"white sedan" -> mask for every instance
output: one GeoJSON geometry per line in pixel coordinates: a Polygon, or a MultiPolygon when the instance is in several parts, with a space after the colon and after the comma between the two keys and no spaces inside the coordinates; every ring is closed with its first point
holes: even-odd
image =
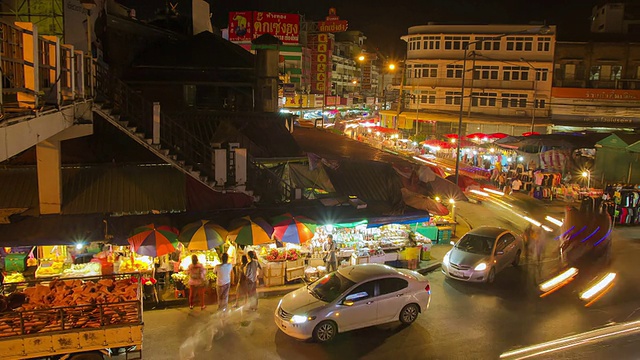
{"type": "Polygon", "coordinates": [[[287,335],[303,340],[312,338],[320,343],[332,340],[338,333],[395,321],[410,324],[415,321],[419,314],[429,308],[430,298],[430,285],[426,277],[414,271],[394,268],[386,265],[372,263],[346,267],[325,276],[311,284],[285,295],[276,308],[274,318],[276,325],[287,335]]]}

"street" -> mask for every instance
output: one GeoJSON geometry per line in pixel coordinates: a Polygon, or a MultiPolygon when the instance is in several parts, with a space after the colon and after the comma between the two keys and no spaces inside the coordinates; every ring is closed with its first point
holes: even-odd
{"type": "MultiPolygon", "coordinates": [[[[640,279],[634,263],[639,250],[639,239],[628,237],[629,229],[616,230],[613,267],[621,278],[615,288],[592,307],[586,309],[576,293],[576,288],[568,287],[546,298],[540,298],[530,275],[534,269],[532,265],[508,269],[498,275],[495,285],[471,284],[445,279],[441,272],[436,271],[428,275],[432,288],[431,308],[412,325],[404,329],[397,323],[365,329],[339,335],[334,343],[324,345],[292,339],[280,332],[273,322],[273,314],[280,297],[261,299],[258,313],[232,313],[224,327],[214,314],[212,306],[203,311],[184,308],[149,311],[145,313],[145,325],[144,357],[152,359],[170,359],[185,358],[192,348],[196,359],[219,357],[227,359],[388,359],[400,355],[409,359],[495,359],[508,350],[590,330],[612,322],[620,322],[638,319],[640,314],[635,313],[640,292],[636,285],[640,279]],[[212,338],[213,331],[220,331],[212,338]]],[[[593,357],[580,358],[602,358],[602,352],[592,350],[593,357]]],[[[617,358],[632,358],[633,353],[625,352],[617,358]]]]}

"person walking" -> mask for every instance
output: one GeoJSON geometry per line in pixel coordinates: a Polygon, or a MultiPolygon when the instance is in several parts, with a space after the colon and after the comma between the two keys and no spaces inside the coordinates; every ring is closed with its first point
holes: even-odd
{"type": "Polygon", "coordinates": [[[247,284],[247,290],[249,302],[249,306],[252,311],[256,311],[257,309],[258,301],[257,290],[258,272],[261,268],[256,254],[253,250],[248,252],[249,257],[249,261],[245,268],[245,273],[247,284]]]}
{"type": "Polygon", "coordinates": [[[330,233],[327,237],[327,241],[324,245],[325,256],[324,257],[325,266],[328,273],[330,273],[337,270],[337,266],[336,245],[334,241],[333,242],[333,237],[330,233]]]}
{"type": "Polygon", "coordinates": [[[247,284],[247,279],[245,274],[245,270],[248,263],[248,259],[247,255],[242,255],[241,264],[237,266],[241,269],[238,273],[238,281],[236,287],[236,298],[234,308],[237,308],[239,305],[239,300],[243,297],[243,305],[246,304],[248,291],[247,284]]]}
{"type": "Polygon", "coordinates": [[[200,263],[199,263],[197,255],[193,253],[192,258],[192,264],[190,264],[187,270],[189,277],[189,305],[190,309],[193,309],[193,302],[194,294],[196,294],[200,297],[201,301],[201,309],[205,309],[205,300],[204,295],[206,274],[206,270],[204,266],[200,263]]]}
{"type": "Polygon", "coordinates": [[[228,261],[229,256],[227,253],[223,253],[221,257],[222,263],[216,266],[215,270],[217,278],[216,282],[217,284],[218,306],[218,311],[226,311],[228,303],[228,297],[230,288],[232,265],[228,261]]]}

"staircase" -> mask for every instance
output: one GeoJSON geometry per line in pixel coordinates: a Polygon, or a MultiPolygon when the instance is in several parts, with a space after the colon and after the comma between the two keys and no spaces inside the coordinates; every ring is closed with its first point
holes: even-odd
{"type": "MultiPolygon", "coordinates": [[[[222,186],[215,183],[215,170],[212,157],[214,148],[164,113],[160,112],[160,130],[159,143],[153,144],[153,104],[142,97],[141,94],[128,87],[124,82],[114,77],[105,69],[100,66],[96,66],[96,96],[94,103],[93,111],[138,143],[146,148],[164,161],[202,184],[215,191],[231,191],[244,193],[250,196],[254,196],[253,191],[245,189],[245,185],[233,186],[222,186]]],[[[292,199],[293,193],[291,186],[265,166],[256,162],[248,155],[248,182],[259,179],[263,182],[268,182],[272,185],[269,190],[273,191],[277,189],[278,194],[274,197],[268,197],[277,202],[288,202],[292,199]]]]}

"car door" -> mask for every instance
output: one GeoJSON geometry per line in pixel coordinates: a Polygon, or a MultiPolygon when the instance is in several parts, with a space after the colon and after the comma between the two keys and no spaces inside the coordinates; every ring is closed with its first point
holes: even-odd
{"type": "Polygon", "coordinates": [[[512,263],[515,257],[516,246],[515,239],[514,235],[510,233],[505,233],[499,237],[496,246],[496,253],[495,257],[498,264],[499,271],[503,269],[511,263],[512,263]]]}
{"type": "Polygon", "coordinates": [[[410,301],[411,295],[409,291],[409,282],[405,279],[398,277],[391,277],[377,280],[378,291],[376,299],[377,303],[377,323],[385,323],[398,320],[398,315],[401,309],[410,301]]]}
{"type": "Polygon", "coordinates": [[[364,327],[372,325],[376,323],[377,311],[377,303],[375,297],[375,291],[376,285],[375,281],[368,281],[357,286],[346,294],[339,303],[339,315],[336,315],[336,318],[340,332],[364,327]]]}

